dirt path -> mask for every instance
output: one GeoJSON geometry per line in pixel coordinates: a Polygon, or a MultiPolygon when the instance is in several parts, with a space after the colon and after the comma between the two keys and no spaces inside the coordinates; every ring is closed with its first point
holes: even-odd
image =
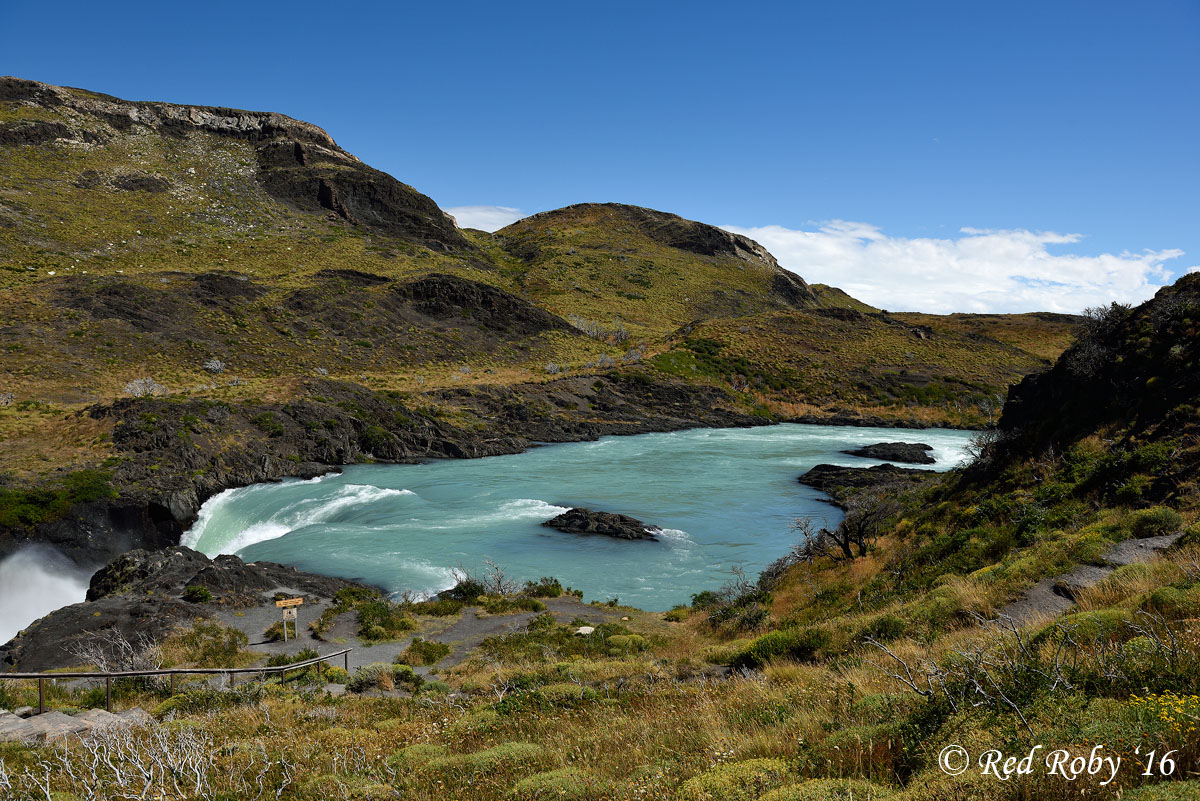
{"type": "MultiPolygon", "coordinates": [[[[378,662],[391,663],[410,646],[412,636],[388,642],[366,644],[357,634],[357,625],[354,613],[345,613],[339,616],[323,640],[317,640],[307,628],[308,623],[318,618],[331,602],[324,600],[300,607],[297,624],[298,639],[267,641],[263,635],[267,628],[281,619],[281,612],[273,603],[247,609],[219,611],[213,616],[222,623],[242,631],[250,639],[250,649],[269,655],[294,654],[307,647],[328,654],[349,647],[349,667],[352,672],[359,667],[378,662]]],[[[414,635],[451,646],[450,654],[435,665],[416,668],[417,672],[427,675],[434,670],[460,664],[486,638],[522,630],[538,613],[528,612],[500,615],[487,615],[478,607],[466,607],[458,619],[428,621],[414,635]]],[[[592,625],[621,619],[624,614],[620,609],[587,605],[570,596],[543,599],[548,611],[562,624],[579,618],[592,625]]]]}
{"type": "Polygon", "coordinates": [[[1024,625],[1040,619],[1054,617],[1064,613],[1074,606],[1078,592],[1097,584],[1121,566],[1149,561],[1160,552],[1171,546],[1183,534],[1178,533],[1141,539],[1130,539],[1117,544],[1103,555],[1103,565],[1081,565],[1064,575],[1044,579],[1030,588],[1019,598],[1004,606],[998,614],[1010,617],[1019,625],[1024,625]]]}

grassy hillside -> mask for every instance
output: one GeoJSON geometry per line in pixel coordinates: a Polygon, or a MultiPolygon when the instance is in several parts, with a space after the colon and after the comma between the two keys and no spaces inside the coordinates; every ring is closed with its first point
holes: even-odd
{"type": "Polygon", "coordinates": [[[706,321],[682,330],[650,361],[660,372],[693,380],[706,380],[746,395],[765,409],[790,417],[810,415],[816,418],[865,417],[983,428],[994,423],[1009,385],[1050,362],[1021,346],[1052,352],[1067,344],[1073,319],[1062,315],[1051,320],[1031,316],[995,316],[984,325],[966,329],[958,316],[890,315],[844,308],[818,308],[809,310],[772,312],[744,318],[706,321]]]}

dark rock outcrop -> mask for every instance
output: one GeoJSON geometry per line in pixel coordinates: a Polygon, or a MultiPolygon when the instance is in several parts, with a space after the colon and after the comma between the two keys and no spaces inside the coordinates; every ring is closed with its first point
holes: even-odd
{"type": "Polygon", "coordinates": [[[661,532],[661,528],[649,525],[628,515],[595,511],[577,506],[541,524],[568,533],[592,535],[601,535],[630,540],[657,540],[657,534],[661,532]]]}
{"type": "Polygon", "coordinates": [[[848,498],[864,490],[875,490],[893,486],[898,490],[940,475],[937,471],[911,468],[903,468],[890,464],[882,464],[867,468],[847,467],[825,464],[819,464],[798,478],[799,483],[815,488],[829,495],[832,504],[844,508],[848,498]]]}
{"type": "Polygon", "coordinates": [[[891,442],[889,443],[877,443],[850,450],[845,450],[841,453],[867,458],[915,464],[933,464],[937,460],[928,453],[933,450],[931,445],[917,443],[891,442]]]}
{"type": "Polygon", "coordinates": [[[397,295],[409,301],[417,311],[433,319],[443,321],[463,319],[492,330],[530,336],[549,331],[559,331],[580,336],[578,331],[566,321],[512,294],[487,284],[442,274],[430,274],[396,286],[397,295]]]}
{"type": "Polygon", "coordinates": [[[81,640],[113,627],[131,643],[142,637],[160,639],[179,626],[210,615],[218,606],[247,607],[269,603],[276,592],[305,597],[308,602],[330,598],[342,587],[362,586],[354,582],[304,573],[290,567],[267,562],[245,563],[237,556],[220,556],[214,559],[187,548],[179,546],[157,550],[134,550],[117,558],[92,576],[86,601],[59,609],[35,622],[0,649],[0,668],[33,672],[68,666],[77,661],[71,654],[72,647],[81,640]],[[201,586],[212,592],[211,603],[190,603],[183,598],[186,587],[201,586]]]}

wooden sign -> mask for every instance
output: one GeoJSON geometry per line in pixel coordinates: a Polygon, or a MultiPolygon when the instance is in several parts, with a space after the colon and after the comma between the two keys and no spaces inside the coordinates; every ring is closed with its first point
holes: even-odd
{"type": "Polygon", "coordinates": [[[289,608],[285,608],[283,611],[283,619],[295,621],[297,618],[297,609],[293,607],[289,608]]]}
{"type": "Polygon", "coordinates": [[[296,607],[303,604],[303,598],[294,598],[276,601],[275,605],[280,608],[296,607]]]}

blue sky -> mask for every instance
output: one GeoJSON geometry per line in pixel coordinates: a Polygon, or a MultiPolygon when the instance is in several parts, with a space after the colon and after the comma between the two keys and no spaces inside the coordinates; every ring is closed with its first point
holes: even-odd
{"type": "Polygon", "coordinates": [[[93,89],[128,98],[275,110],[319,124],[355,155],[418,188],[474,225],[490,218],[462,207],[506,207],[528,213],[583,201],[618,201],[659,208],[754,235],[804,277],[839,284],[881,306],[934,310],[1076,309],[1111,296],[1134,301],[1200,262],[1200,1],[1122,2],[552,3],[55,3],[0,3],[0,73],[93,89]]]}

